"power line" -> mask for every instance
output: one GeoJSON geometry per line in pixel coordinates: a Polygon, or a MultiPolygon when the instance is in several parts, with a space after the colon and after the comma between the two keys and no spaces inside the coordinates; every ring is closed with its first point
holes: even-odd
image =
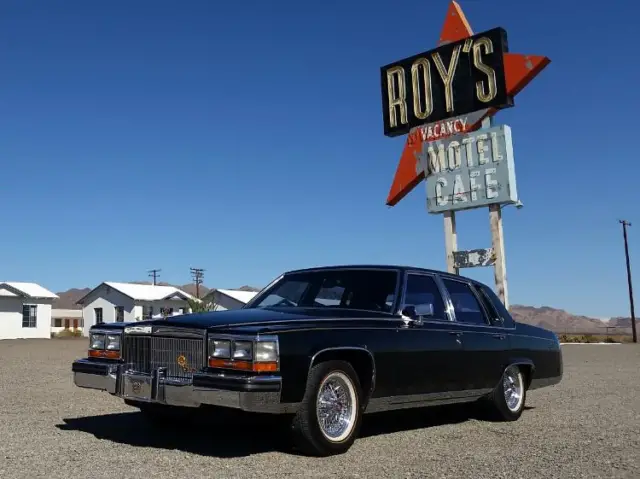
{"type": "Polygon", "coordinates": [[[202,284],[205,270],[201,268],[190,268],[191,273],[196,286],[196,296],[199,300],[200,296],[200,284],[202,284]]]}
{"type": "Polygon", "coordinates": [[[633,342],[637,344],[637,336],[635,314],[634,308],[633,293],[631,272],[629,254],[628,247],[627,230],[627,226],[631,226],[631,223],[625,220],[618,220],[622,224],[625,252],[626,264],[628,285],[630,306],[631,322],[632,328],[633,342]]]}
{"type": "Polygon", "coordinates": [[[157,277],[159,277],[159,275],[158,273],[162,270],[160,269],[153,269],[148,271],[149,275],[149,276],[153,278],[153,285],[156,285],[157,281],[157,277]]]}

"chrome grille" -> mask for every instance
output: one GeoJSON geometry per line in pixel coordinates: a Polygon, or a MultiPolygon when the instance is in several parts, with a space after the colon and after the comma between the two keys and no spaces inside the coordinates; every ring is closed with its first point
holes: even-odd
{"type": "Polygon", "coordinates": [[[128,370],[149,374],[158,367],[166,368],[166,377],[176,379],[191,379],[193,372],[197,371],[206,366],[206,354],[204,337],[199,339],[170,337],[140,336],[125,334],[123,342],[123,358],[128,370]]]}

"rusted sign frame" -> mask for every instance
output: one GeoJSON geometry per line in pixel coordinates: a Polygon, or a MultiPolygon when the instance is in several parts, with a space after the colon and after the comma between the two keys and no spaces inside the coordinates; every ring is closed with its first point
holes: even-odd
{"type": "MultiPolygon", "coordinates": [[[[492,247],[487,249],[480,249],[464,251],[457,251],[457,239],[455,211],[448,211],[443,213],[447,267],[448,272],[459,275],[459,269],[463,267],[474,267],[493,266],[496,293],[507,309],[509,308],[507,275],[506,274],[506,260],[501,209],[500,205],[495,204],[488,206],[489,219],[492,241],[492,247]],[[490,261],[475,261],[482,264],[464,264],[462,258],[467,258],[467,263],[470,254],[476,253],[480,256],[481,251],[485,257],[490,250],[490,261]]],[[[483,120],[481,129],[486,129],[492,127],[492,117],[488,117],[483,120]]]]}

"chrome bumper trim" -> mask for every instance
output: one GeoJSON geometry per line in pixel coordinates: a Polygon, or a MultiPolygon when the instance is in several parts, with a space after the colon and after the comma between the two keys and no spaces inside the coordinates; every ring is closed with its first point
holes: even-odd
{"type": "MultiPolygon", "coordinates": [[[[252,412],[276,414],[294,412],[298,404],[280,403],[281,394],[280,390],[281,378],[277,376],[260,376],[252,378],[250,382],[252,387],[263,383],[278,384],[277,391],[248,390],[250,391],[237,390],[239,382],[229,378],[228,389],[203,387],[193,387],[193,381],[174,381],[164,377],[162,368],[154,370],[151,375],[124,371],[121,365],[111,365],[101,364],[102,369],[96,368],[96,362],[78,360],[73,363],[74,384],[79,387],[106,391],[115,396],[134,402],[163,404],[164,405],[196,408],[202,405],[208,405],[232,408],[252,412]]],[[[209,375],[198,373],[199,377],[209,378],[219,381],[226,379],[221,375],[209,375]]]]}

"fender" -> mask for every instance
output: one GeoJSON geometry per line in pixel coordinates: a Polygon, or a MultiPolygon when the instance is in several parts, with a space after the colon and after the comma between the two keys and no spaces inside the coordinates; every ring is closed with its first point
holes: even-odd
{"type": "Polygon", "coordinates": [[[372,352],[364,346],[334,346],[317,350],[311,357],[307,373],[307,377],[308,377],[317,357],[322,354],[335,351],[337,352],[342,351],[358,351],[367,353],[370,359],[372,369],[371,386],[367,392],[367,402],[375,388],[376,378],[376,369],[375,360],[372,352]]]}
{"type": "Polygon", "coordinates": [[[533,378],[535,371],[535,365],[530,358],[518,357],[511,357],[503,366],[500,382],[502,380],[502,376],[506,370],[510,366],[527,366],[530,368],[531,372],[527,379],[527,383],[524,387],[528,388],[533,378]]]}

